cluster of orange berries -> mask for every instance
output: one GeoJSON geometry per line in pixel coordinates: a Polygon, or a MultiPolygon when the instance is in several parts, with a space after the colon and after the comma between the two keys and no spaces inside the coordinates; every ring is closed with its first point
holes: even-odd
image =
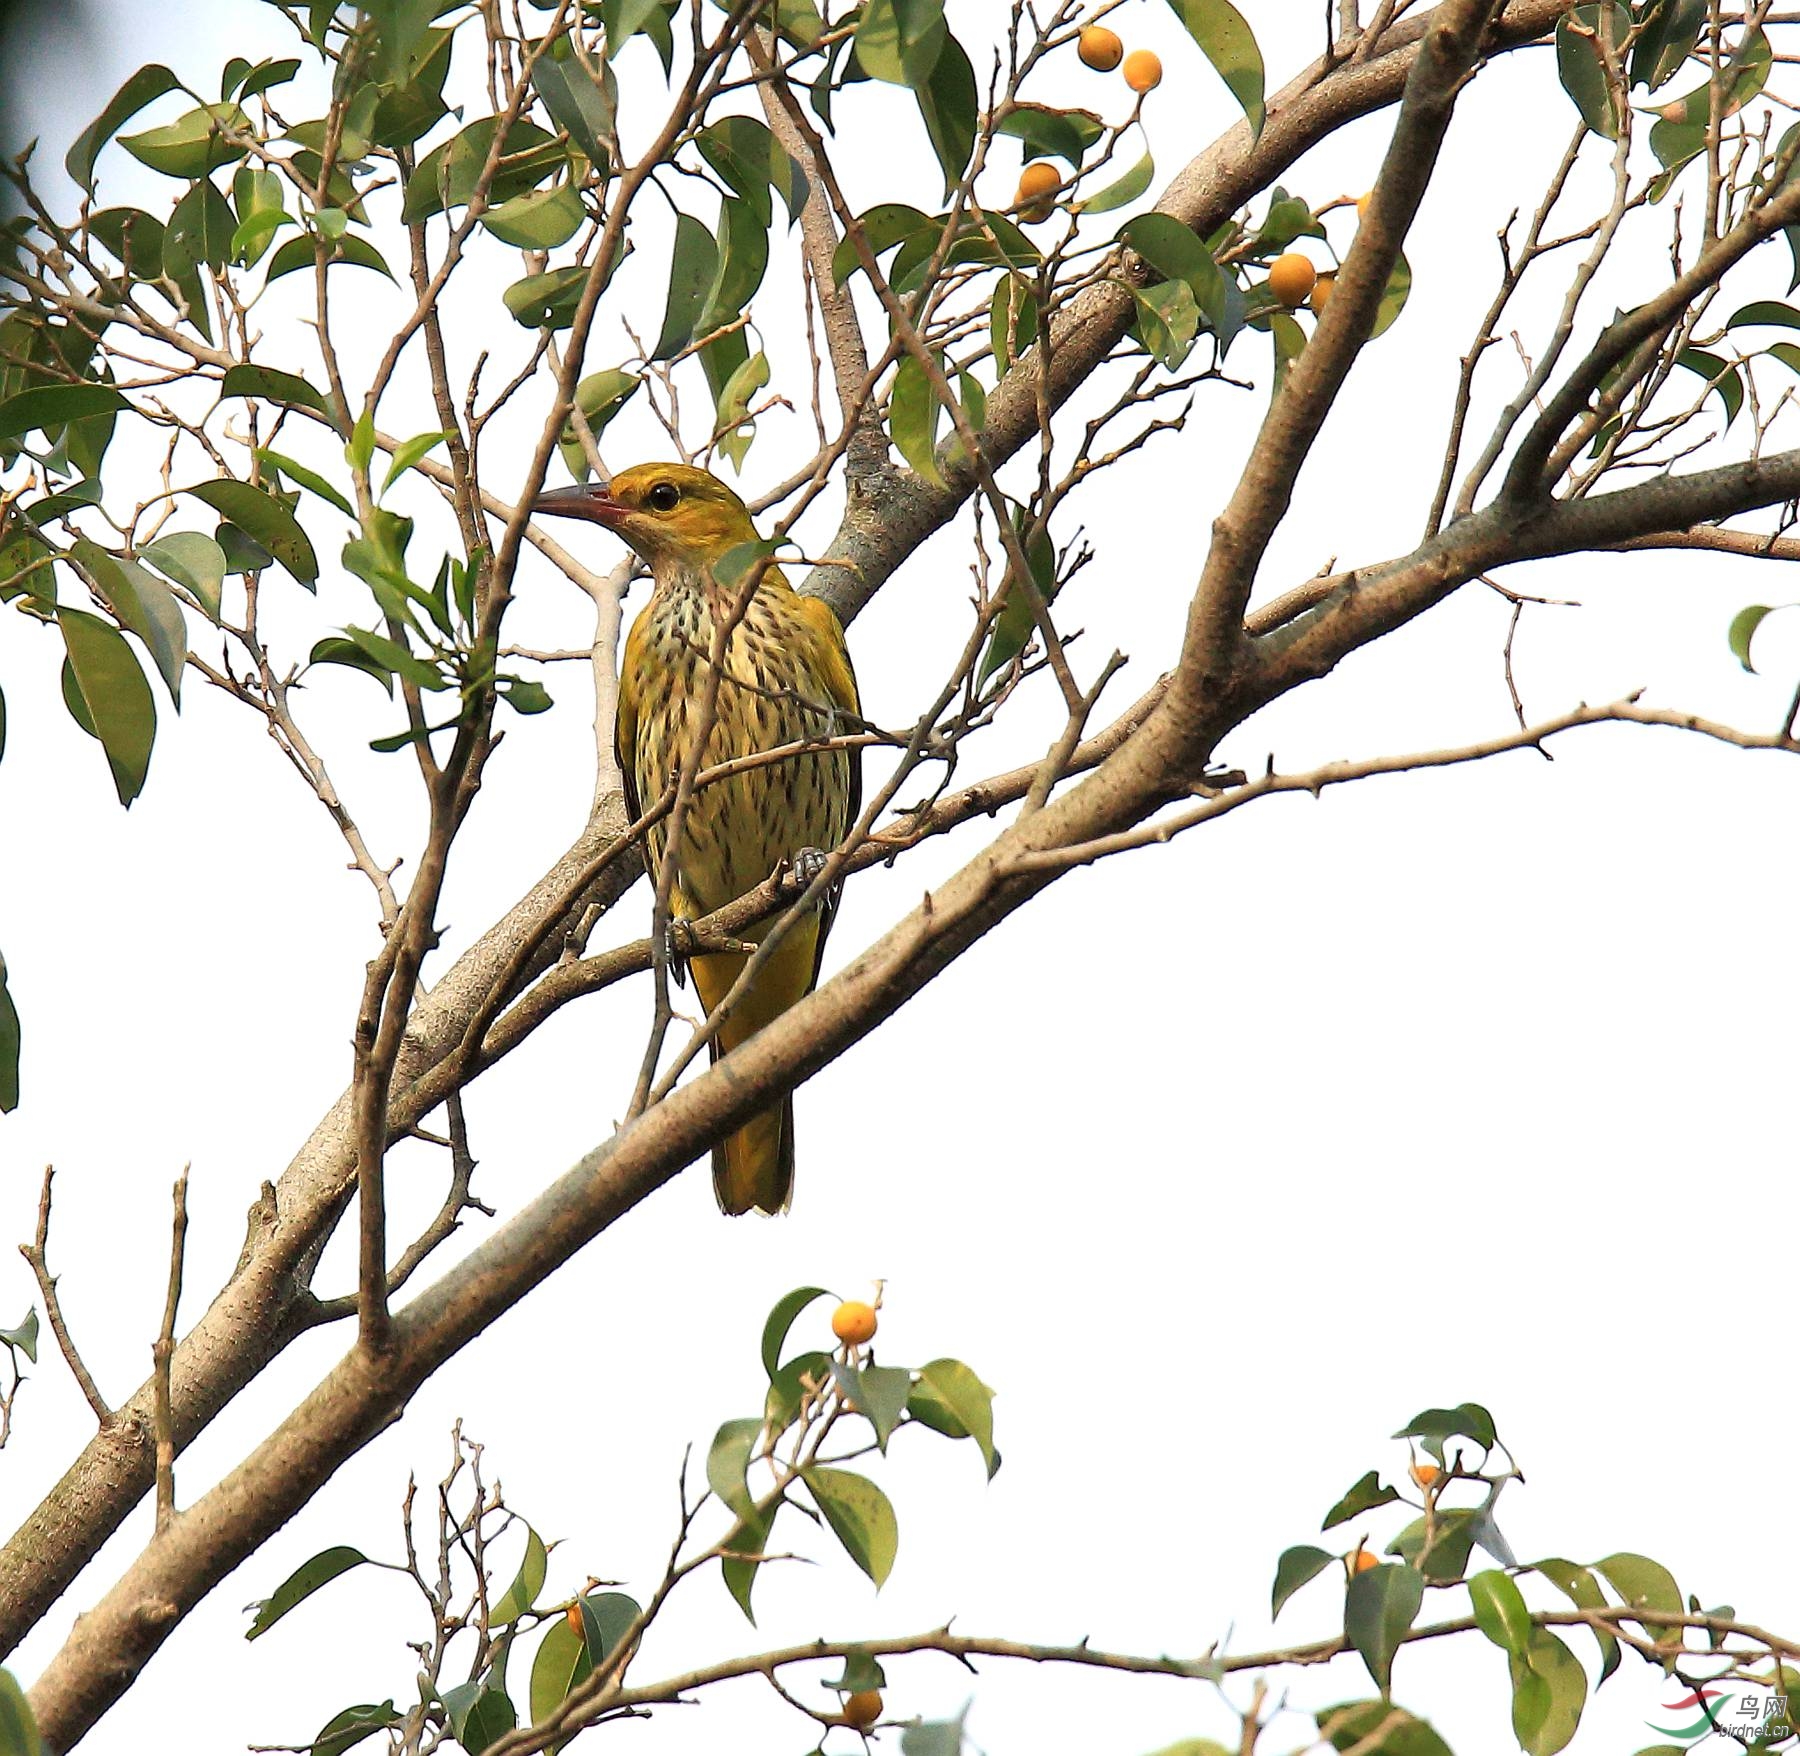
{"type": "MultiPolygon", "coordinates": [[[[1288,252],[1276,258],[1270,267],[1267,282],[1270,295],[1290,308],[1307,303],[1316,316],[1323,313],[1335,285],[1335,272],[1320,274],[1309,258],[1300,252],[1288,252]]],[[[1365,192],[1355,203],[1359,219],[1366,213],[1371,196],[1365,192]]]]}
{"type": "MultiPolygon", "coordinates": [[[[1139,49],[1127,54],[1121,37],[1109,28],[1096,24],[1083,27],[1079,33],[1078,54],[1083,63],[1096,71],[1109,72],[1119,68],[1126,85],[1141,97],[1156,87],[1164,77],[1160,57],[1153,50],[1139,49]]],[[[1056,167],[1047,160],[1035,160],[1024,166],[1014,204],[1020,219],[1027,223],[1038,223],[1049,218],[1055,209],[1055,198],[1064,180],[1056,167]]]]}
{"type": "Polygon", "coordinates": [[[1150,49],[1138,49],[1127,55],[1119,35],[1105,26],[1094,24],[1081,28],[1078,41],[1078,54],[1084,64],[1098,71],[1107,72],[1122,66],[1122,76],[1131,90],[1142,95],[1155,88],[1161,81],[1163,70],[1160,58],[1150,49]]]}

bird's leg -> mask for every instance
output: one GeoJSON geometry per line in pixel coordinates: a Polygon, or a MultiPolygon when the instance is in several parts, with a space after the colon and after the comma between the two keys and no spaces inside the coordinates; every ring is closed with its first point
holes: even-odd
{"type": "Polygon", "coordinates": [[[687,921],[672,916],[665,927],[664,944],[667,967],[678,987],[686,987],[688,960],[692,952],[692,936],[687,921]]]}
{"type": "Polygon", "coordinates": [[[825,870],[829,859],[828,851],[807,845],[785,860],[776,875],[784,888],[790,886],[802,890],[811,885],[825,870]]]}

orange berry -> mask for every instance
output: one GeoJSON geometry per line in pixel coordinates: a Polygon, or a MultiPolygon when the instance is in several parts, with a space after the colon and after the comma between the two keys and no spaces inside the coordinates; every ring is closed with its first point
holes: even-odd
{"type": "Polygon", "coordinates": [[[1310,295],[1309,304],[1315,315],[1322,315],[1335,287],[1335,274],[1327,274],[1317,277],[1310,295]]]}
{"type": "Polygon", "coordinates": [[[1159,56],[1151,50],[1139,49],[1125,57],[1123,65],[1123,77],[1129,88],[1140,94],[1147,93],[1161,83],[1163,68],[1159,56]]]}
{"type": "Polygon", "coordinates": [[[1289,252],[1278,257],[1270,267],[1268,281],[1270,292],[1283,304],[1293,308],[1307,301],[1317,280],[1317,271],[1309,258],[1299,252],[1289,252]]]}
{"type": "Polygon", "coordinates": [[[1441,1470],[1436,1464],[1429,1462],[1415,1462],[1409,1467],[1409,1472],[1414,1482],[1422,1489],[1429,1489],[1436,1483],[1442,1474],[1441,1470]]]}
{"type": "Polygon", "coordinates": [[[1079,36],[1078,54],[1083,63],[1093,69],[1104,72],[1118,67],[1123,56],[1123,46],[1121,38],[1109,28],[1097,24],[1083,27],[1079,36]]]}
{"type": "Polygon", "coordinates": [[[1374,1568],[1380,1565],[1379,1557],[1360,1543],[1356,1550],[1345,1557],[1348,1570],[1353,1574],[1358,1574],[1374,1568]]]}
{"type": "Polygon", "coordinates": [[[1039,160],[1026,164],[1023,168],[1014,204],[1019,211],[1019,217],[1029,223],[1036,223],[1048,219],[1054,210],[1054,197],[1062,185],[1062,175],[1049,161],[1039,160]]]}
{"type": "Polygon", "coordinates": [[[832,1316],[832,1331],[839,1341],[852,1346],[866,1345],[877,1332],[877,1315],[873,1307],[865,1302],[852,1300],[842,1302],[832,1316]]]}
{"type": "Polygon", "coordinates": [[[861,1729],[866,1729],[878,1720],[883,1710],[883,1699],[879,1691],[871,1689],[854,1692],[844,1700],[841,1711],[842,1720],[849,1725],[861,1729]]]}
{"type": "Polygon", "coordinates": [[[584,1620],[579,1600],[568,1605],[564,1614],[570,1630],[579,1638],[585,1638],[584,1620]]]}

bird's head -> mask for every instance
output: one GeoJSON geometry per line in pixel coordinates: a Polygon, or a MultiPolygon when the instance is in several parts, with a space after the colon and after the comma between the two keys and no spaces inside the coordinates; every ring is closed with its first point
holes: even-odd
{"type": "Polygon", "coordinates": [[[702,569],[737,544],[755,539],[756,531],[743,501],[730,487],[706,471],[688,465],[651,463],[625,469],[609,479],[548,490],[533,501],[533,513],[585,518],[617,533],[653,567],[669,563],[702,569]]]}

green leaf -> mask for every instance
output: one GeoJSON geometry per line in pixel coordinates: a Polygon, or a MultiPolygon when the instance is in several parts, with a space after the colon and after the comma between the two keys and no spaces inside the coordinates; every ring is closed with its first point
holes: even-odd
{"type": "Polygon", "coordinates": [[[228,202],[208,178],[194,182],[170,215],[164,237],[163,266],[169,278],[180,281],[193,275],[201,265],[216,272],[229,260],[236,223],[228,202]]]}
{"type": "Polygon", "coordinates": [[[748,419],[751,399],[770,382],[770,369],[766,355],[759,350],[737,366],[720,390],[715,405],[715,431],[718,435],[718,448],[739,471],[754,434],[754,422],[748,419]]]}
{"type": "MultiPolygon", "coordinates": [[[[362,267],[376,271],[391,281],[395,278],[378,250],[366,240],[356,235],[345,235],[324,250],[327,267],[342,265],[362,267]]],[[[311,235],[292,238],[274,253],[264,279],[268,284],[290,273],[314,268],[318,256],[315,241],[311,235]]]]}
{"type": "Polygon", "coordinates": [[[1128,172],[1093,196],[1079,203],[1079,211],[1089,215],[1115,210],[1137,199],[1147,191],[1154,177],[1154,163],[1152,157],[1147,151],[1128,172]]]}
{"type": "Polygon", "coordinates": [[[112,386],[94,383],[40,385],[22,391],[0,403],[0,440],[12,439],[35,430],[44,431],[96,414],[130,407],[125,397],[112,386]]]}
{"type": "Polygon", "coordinates": [[[781,1362],[781,1353],[793,1323],[803,1310],[819,1299],[834,1297],[825,1289],[813,1286],[803,1286],[790,1291],[775,1303],[765,1321],[760,1344],[760,1358],[766,1374],[773,1381],[781,1362]]]}
{"type": "MultiPolygon", "coordinates": [[[[1772,50],[1765,34],[1759,28],[1746,35],[1717,75],[1720,88],[1719,115],[1722,119],[1735,113],[1762,91],[1772,67],[1772,50]]],[[[1711,76],[1685,95],[1661,107],[1658,128],[1685,131],[1699,130],[1702,145],[1712,105],[1712,81],[1711,76]]],[[[1686,144],[1686,134],[1665,137],[1686,144]]],[[[1657,147],[1657,129],[1652,130],[1652,146],[1657,147]]],[[[1666,165],[1669,161],[1658,148],[1658,155],[1666,165]]]]}
{"type": "Polygon", "coordinates": [[[1136,312],[1135,329],[1150,354],[1169,371],[1176,370],[1185,361],[1199,333],[1201,313],[1191,288],[1185,281],[1171,279],[1146,288],[1132,290],[1136,312]]]}
{"type": "MultiPolygon", "coordinates": [[[[1620,1552],[1596,1563],[1594,1568],[1614,1589],[1628,1608],[1646,1609],[1678,1615],[1684,1610],[1683,1600],[1675,1579],[1664,1566],[1640,1555],[1620,1552]]],[[[1680,1629],[1645,1625],[1645,1632],[1653,1641],[1680,1640],[1680,1629]]]]}
{"type": "Polygon", "coordinates": [[[1742,306],[1727,320],[1727,329],[1751,325],[1771,325],[1800,329],[1800,312],[1783,302],[1774,300],[1756,300],[1742,306]]]}
{"type": "Polygon", "coordinates": [[[1677,355],[1674,364],[1690,371],[1707,380],[1710,389],[1718,394],[1726,412],[1728,428],[1743,405],[1744,389],[1737,366],[1717,355],[1695,348],[1687,348],[1677,355]]]}
{"type": "Polygon", "coordinates": [[[340,1756],[380,1730],[400,1723],[402,1718],[391,1699],[381,1704],[362,1704],[345,1709],[330,1720],[321,1730],[310,1747],[311,1756],[340,1756]]]}
{"type": "Polygon", "coordinates": [[[754,1625],[755,1619],[751,1600],[755,1583],[775,1517],[782,1505],[779,1501],[755,1517],[741,1522],[722,1545],[721,1570],[725,1584],[747,1619],[754,1625]]]}
{"type": "Polygon", "coordinates": [[[8,1756],[46,1756],[26,1695],[9,1671],[0,1668],[0,1749],[8,1756]]]}
{"type": "Polygon", "coordinates": [[[1728,639],[1730,649],[1745,671],[1754,673],[1755,667],[1751,660],[1751,642],[1762,621],[1776,609],[1794,607],[1790,605],[1775,606],[1752,604],[1739,611],[1730,624],[1728,639]]]}
{"type": "Polygon", "coordinates": [[[1634,83],[1655,91],[1678,73],[1694,50],[1707,18],[1707,0],[1653,0],[1645,10],[1642,28],[1631,56],[1631,77],[1634,83]]]}
{"type": "MultiPolygon", "coordinates": [[[[0,957],[0,1114],[17,1109],[20,1095],[19,1065],[22,1043],[22,1028],[17,1008],[8,988],[4,959],[0,957]]],[[[0,1724],[4,1723],[4,1705],[0,1702],[0,1724]]]]}
{"type": "MultiPolygon", "coordinates": [[[[575,401],[596,440],[635,392],[641,381],[638,375],[622,369],[614,368],[586,376],[576,386],[575,401]]],[[[565,465],[575,481],[586,481],[592,471],[572,419],[565,427],[559,440],[559,450],[565,465]]]]}
{"type": "Polygon", "coordinates": [[[1253,139],[1260,135],[1264,120],[1264,65],[1252,30],[1238,9],[1226,0],[1170,0],[1171,6],[1246,113],[1253,139]]]}
{"type": "Polygon", "coordinates": [[[990,1480],[998,1469],[1000,1458],[993,1444],[992,1400],[994,1393],[963,1361],[945,1358],[932,1361],[920,1371],[908,1400],[909,1412],[924,1424],[951,1437],[971,1436],[982,1454],[990,1480]]]}
{"type": "Polygon", "coordinates": [[[1344,1622],[1345,1637],[1361,1655],[1377,1687],[1385,1695],[1389,1690],[1393,1659],[1422,1606],[1425,1578],[1411,1567],[1400,1565],[1381,1565],[1355,1573],[1347,1586],[1344,1622]]]}
{"type": "Polygon", "coordinates": [[[349,517],[356,518],[354,507],[345,495],[321,475],[294,459],[265,447],[258,449],[256,455],[262,462],[323,499],[349,517]]]}
{"type": "Polygon", "coordinates": [[[222,90],[222,97],[236,96],[241,100],[262,93],[293,80],[299,72],[301,62],[297,57],[266,60],[247,70],[235,88],[222,90]]]}
{"type": "Polygon", "coordinates": [[[309,665],[334,664],[358,670],[380,682],[391,699],[393,692],[393,671],[369,655],[352,641],[339,636],[327,636],[316,642],[309,655],[309,665]]]}
{"type": "Polygon", "coordinates": [[[694,326],[695,334],[704,335],[733,319],[749,302],[761,285],[769,260],[769,233],[750,205],[740,201],[726,203],[722,212],[719,256],[716,271],[694,326]]]}
{"type": "Polygon", "coordinates": [[[857,58],[864,70],[878,80],[918,89],[928,79],[948,38],[942,0],[867,0],[856,26],[855,41],[857,58]]]}
{"type": "Polygon", "coordinates": [[[1577,1730],[1586,1701],[1587,1683],[1584,1670],[1565,1643],[1546,1630],[1533,1630],[1525,1652],[1510,1658],[1514,1694],[1512,1707],[1513,1729],[1526,1756],[1553,1756],[1567,1746],[1577,1730]]]}
{"type": "Polygon", "coordinates": [[[245,1637],[248,1641],[257,1639],[297,1605],[322,1587],[352,1568],[367,1562],[368,1558],[352,1546],[334,1546],[312,1557],[288,1577],[269,1598],[256,1606],[257,1613],[245,1637]]]}
{"type": "Polygon", "coordinates": [[[1199,311],[1212,312],[1217,303],[1219,285],[1224,279],[1207,244],[1173,217],[1154,212],[1133,217],[1120,227],[1116,235],[1166,279],[1184,282],[1190,288],[1199,311]]]}
{"type": "Polygon", "coordinates": [[[633,37],[643,31],[654,29],[653,20],[659,9],[660,0],[600,0],[600,12],[607,38],[607,55],[614,55],[633,37]]]}
{"type": "Polygon", "coordinates": [[[1392,1437],[1396,1439],[1417,1438],[1440,1464],[1444,1464],[1442,1445],[1444,1440],[1457,1436],[1469,1438],[1485,1450],[1491,1450],[1498,1441],[1491,1415],[1481,1405],[1466,1402],[1453,1408],[1435,1408],[1424,1410],[1392,1437]]]}
{"type": "Polygon", "coordinates": [[[547,1570],[547,1552],[541,1539],[533,1527],[526,1523],[526,1546],[519,1570],[506,1591],[490,1610],[489,1627],[497,1627],[516,1620],[534,1608],[545,1581],[547,1570]]]}
{"type": "Polygon", "coordinates": [[[171,123],[136,135],[120,137],[119,145],[142,163],[165,176],[187,179],[203,178],[210,171],[243,158],[248,147],[225,138],[225,129],[241,134],[252,132],[250,120],[235,103],[201,105],[171,123]]]}
{"type": "MultiPolygon", "coordinates": [[[[39,1322],[36,1310],[32,1306],[17,1326],[10,1329],[0,1328],[0,1342],[12,1347],[25,1354],[28,1361],[36,1363],[38,1357],[37,1342],[39,1331],[39,1322]]],[[[3,970],[0,970],[0,987],[3,987],[3,970]]]]}
{"type": "Polygon", "coordinates": [[[878,1448],[885,1452],[889,1438],[907,1409],[913,1375],[906,1369],[869,1366],[857,1368],[834,1362],[833,1372],[842,1394],[854,1407],[856,1412],[869,1419],[875,1430],[878,1448]]]}
{"type": "Polygon", "coordinates": [[[327,396],[299,375],[259,365],[243,364],[228,368],[220,385],[221,397],[241,396],[306,408],[322,416],[335,428],[341,430],[335,409],[327,396]]]}
{"type": "Polygon", "coordinates": [[[796,221],[807,196],[807,181],[801,168],[775,140],[769,129],[757,118],[733,115],[712,122],[696,136],[695,144],[705,160],[740,198],[749,203],[765,230],[773,221],[772,191],[780,190],[791,222],[796,221]]]}
{"type": "Polygon", "coordinates": [[[765,1401],[765,1418],[772,1431],[779,1432],[791,1424],[796,1417],[807,1391],[807,1380],[815,1387],[821,1387],[831,1380],[831,1359],[827,1353],[815,1351],[800,1354],[785,1362],[772,1377],[765,1401]]]}
{"type": "Polygon", "coordinates": [[[852,1648],[845,1653],[843,1670],[837,1678],[826,1681],[822,1686],[842,1694],[882,1689],[887,1686],[885,1674],[881,1665],[873,1655],[864,1650],[852,1648]]]}
{"type": "Polygon", "coordinates": [[[921,1721],[905,1727],[901,1734],[901,1756],[963,1756],[965,1748],[964,1719],[969,1708],[966,1703],[963,1713],[953,1720],[941,1721],[921,1721]]]}
{"type": "Polygon", "coordinates": [[[1472,1508],[1438,1510],[1432,1531],[1432,1545],[1428,1553],[1425,1547],[1427,1524],[1423,1517],[1413,1520],[1387,1547],[1387,1553],[1399,1555],[1410,1564],[1419,1567],[1427,1579],[1434,1583],[1450,1583],[1463,1578],[1475,1540],[1481,1529],[1482,1511],[1472,1508]]]}
{"type": "Polygon", "coordinates": [[[444,1692],[442,1698],[456,1739],[471,1756],[477,1756],[517,1726],[517,1710],[505,1691],[478,1680],[472,1680],[444,1692]]]}
{"type": "MultiPolygon", "coordinates": [[[[1002,606],[995,620],[977,680],[980,685],[1023,651],[1037,625],[1028,593],[1019,588],[1009,556],[1008,569],[1002,581],[1002,606]]],[[[1054,601],[1059,586],[1055,576],[1055,549],[1047,530],[1041,527],[1025,542],[1026,522],[1023,508],[1015,510],[1015,531],[1021,539],[1032,582],[1046,605],[1054,601]]],[[[914,1410],[924,1418],[924,1409],[914,1410]]]]}
{"type": "Polygon", "coordinates": [[[1321,1530],[1328,1530],[1373,1509],[1400,1499],[1398,1490],[1379,1482],[1377,1471],[1372,1469],[1359,1478],[1331,1509],[1322,1521],[1321,1530]]]}
{"type": "Polygon", "coordinates": [[[1080,112],[1065,111],[1038,104],[1019,104],[1009,111],[996,129],[997,134],[1018,138],[1025,143],[1028,157],[1060,156],[1078,170],[1086,148],[1098,137],[1091,118],[1082,117],[1080,112]],[[1077,118],[1088,123],[1088,127],[1080,127],[1077,118]]]}
{"type": "Polygon", "coordinates": [[[420,461],[439,445],[448,441],[449,435],[441,430],[418,435],[395,448],[390,467],[384,479],[381,490],[384,495],[398,478],[420,461]]]}
{"type": "Polygon", "coordinates": [[[535,1725],[545,1719],[593,1669],[585,1638],[572,1630],[565,1618],[559,1616],[551,1622],[538,1648],[532,1667],[529,1691],[531,1721],[535,1725]]]}
{"type": "Polygon", "coordinates": [[[1507,1574],[1496,1570],[1487,1570],[1473,1576],[1468,1583],[1477,1625],[1490,1641],[1512,1654],[1523,1655],[1529,1646],[1533,1630],[1528,1609],[1516,1584],[1507,1574]]]}
{"type": "Polygon", "coordinates": [[[887,1496],[871,1480],[849,1471],[812,1464],[803,1473],[802,1478],[822,1514],[850,1558],[880,1587],[891,1572],[897,1549],[898,1536],[897,1521],[887,1496]]]}
{"type": "Polygon", "coordinates": [[[525,249],[548,250],[566,242],[580,227],[587,215],[574,186],[566,183],[544,190],[524,193],[482,213],[481,224],[503,242],[525,249]]]}
{"type": "Polygon", "coordinates": [[[230,479],[217,479],[193,485],[183,491],[206,503],[264,547],[299,583],[311,588],[318,577],[318,564],[312,544],[286,504],[250,484],[230,479]]]}
{"type": "Polygon", "coordinates": [[[84,538],[78,538],[70,550],[70,559],[92,580],[120,622],[146,644],[174,703],[179,708],[180,685],[188,649],[185,620],[180,607],[168,585],[134,562],[111,554],[84,538]]]}
{"type": "Polygon", "coordinates": [[[92,194],[95,187],[93,171],[98,154],[124,124],[155,99],[181,87],[176,77],[165,65],[153,64],[138,69],[117,91],[96,120],[76,139],[65,158],[65,167],[71,179],[92,194]]]}
{"type": "Polygon", "coordinates": [[[1358,1756],[1453,1756],[1449,1747],[1426,1722],[1383,1699],[1345,1704],[1317,1710],[1315,1716],[1321,1733],[1336,1752],[1356,1751],[1358,1756]],[[1379,1742],[1370,1742],[1380,1730],[1379,1742]]]}
{"type": "MultiPolygon", "coordinates": [[[[499,124],[499,117],[490,116],[479,119],[422,158],[407,182],[402,208],[402,222],[411,225],[451,208],[467,205],[476,190],[499,124]]],[[[554,169],[566,162],[566,153],[554,136],[527,120],[517,119],[508,128],[495,174],[488,188],[488,202],[495,205],[536,186],[554,169]]]]}
{"type": "Polygon", "coordinates": [[[1313,1546],[1296,1546],[1284,1551],[1279,1561],[1272,1591],[1271,1618],[1275,1619],[1293,1594],[1335,1561],[1337,1557],[1313,1546]]]}
{"type": "Polygon", "coordinates": [[[1036,341],[1038,322],[1037,302],[1028,282],[1020,275],[1006,274],[998,279],[990,306],[989,326],[990,340],[997,375],[1004,377],[1018,357],[1036,341]]]}
{"type": "Polygon", "coordinates": [[[121,804],[127,806],[142,792],[155,736],[155,709],[147,681],[124,638],[109,623],[87,612],[65,607],[55,612],[67,649],[68,666],[65,676],[65,699],[71,686],[82,711],[75,716],[103,745],[121,804]]]}
{"type": "Polygon", "coordinates": [[[896,450],[915,472],[934,485],[943,486],[935,457],[937,430],[944,408],[918,360],[909,353],[901,358],[892,383],[889,413],[889,432],[896,450]]]}
{"type": "Polygon", "coordinates": [[[727,1420],[720,1426],[709,1450],[706,1467],[708,1484],[716,1496],[744,1522],[755,1518],[755,1503],[747,1485],[747,1469],[755,1443],[763,1428],[763,1421],[753,1418],[727,1420]]]}
{"type": "Polygon", "coordinates": [[[1624,104],[1624,47],[1633,24],[1628,8],[1614,0],[1578,5],[1557,20],[1555,39],[1559,80],[1589,130],[1610,141],[1618,138],[1624,104]],[[1603,44],[1610,49],[1612,62],[1620,77],[1617,84],[1608,74],[1603,44]]]}
{"type": "MultiPolygon", "coordinates": [[[[604,170],[611,158],[606,143],[616,129],[616,91],[610,66],[605,69],[605,86],[598,85],[574,53],[552,53],[539,57],[531,78],[550,116],[590,161],[604,170]]],[[[555,49],[564,49],[566,44],[559,42],[555,49]]]]}
{"type": "MultiPolygon", "coordinates": [[[[873,257],[877,258],[906,239],[920,233],[929,232],[934,239],[941,233],[942,225],[916,208],[901,203],[885,203],[870,209],[857,219],[873,257]]],[[[833,258],[833,281],[840,286],[862,265],[853,239],[847,236],[836,247],[833,258]]]]}
{"type": "Polygon", "coordinates": [[[502,297],[508,309],[519,323],[530,329],[558,329],[572,325],[589,271],[584,267],[572,265],[523,278],[506,289],[502,297]]]}
{"type": "Polygon", "coordinates": [[[1407,303],[1412,285],[1411,269],[1404,255],[1397,255],[1394,266],[1384,289],[1370,333],[1371,340],[1381,335],[1396,321],[1407,303]]]}
{"type": "Polygon", "coordinates": [[[381,51],[380,64],[382,79],[395,84],[405,84],[413,78],[420,62],[431,46],[427,39],[428,27],[435,15],[447,9],[440,0],[363,0],[362,9],[373,24],[381,51]]]}
{"type": "MultiPolygon", "coordinates": [[[[1589,1569],[1559,1558],[1551,1558],[1535,1563],[1535,1570],[1552,1583],[1580,1609],[1603,1609],[1608,1601],[1589,1569]]],[[[1607,1628],[1591,1624],[1590,1629],[1599,1644],[1602,1663],[1599,1681],[1603,1683],[1619,1667],[1621,1651],[1618,1640],[1607,1628]]]]}
{"type": "Polygon", "coordinates": [[[719,269],[719,250],[712,233],[701,221],[684,212],[677,217],[676,232],[671,258],[669,289],[663,326],[650,358],[665,361],[682,351],[692,339],[695,327],[719,269]]]}
{"type": "Polygon", "coordinates": [[[591,1657],[597,1662],[605,1660],[629,1633],[642,1614],[640,1605],[626,1594],[611,1591],[586,1595],[578,1600],[584,1631],[584,1642],[591,1657]]]}
{"type": "Polygon", "coordinates": [[[974,153],[980,105],[974,68],[958,39],[949,36],[929,78],[914,92],[930,141],[943,173],[946,200],[960,182],[974,153]]]}

